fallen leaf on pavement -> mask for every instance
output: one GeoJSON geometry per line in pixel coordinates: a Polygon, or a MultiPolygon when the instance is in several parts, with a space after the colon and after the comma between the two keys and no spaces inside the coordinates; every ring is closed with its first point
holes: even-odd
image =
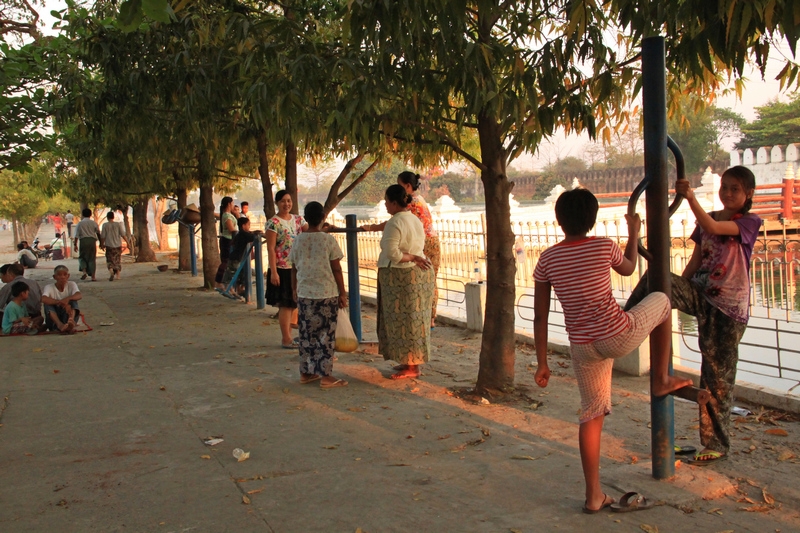
{"type": "Polygon", "coordinates": [[[767,434],[778,436],[788,436],[788,432],[786,430],[779,428],[773,428],[765,431],[766,435],[767,434]]]}
{"type": "Polygon", "coordinates": [[[785,461],[791,459],[795,457],[795,454],[789,450],[783,450],[778,456],[778,461],[785,461]]]}
{"type": "Polygon", "coordinates": [[[742,510],[746,511],[747,512],[767,512],[773,509],[771,506],[765,506],[767,505],[760,506],[756,505],[756,506],[742,508],[742,510]]]}
{"type": "Polygon", "coordinates": [[[527,460],[534,461],[542,458],[540,457],[534,457],[526,455],[516,455],[511,457],[511,459],[518,460],[527,460]]]}
{"type": "Polygon", "coordinates": [[[203,459],[207,460],[211,459],[211,456],[209,455],[201,455],[200,458],[203,459]]]}
{"type": "Polygon", "coordinates": [[[640,526],[639,526],[641,530],[647,533],[659,533],[658,527],[657,526],[653,526],[646,524],[640,524],[640,526]]]}
{"type": "Polygon", "coordinates": [[[226,393],[227,396],[231,398],[236,398],[236,396],[234,394],[226,393]]]}
{"type": "Polygon", "coordinates": [[[247,491],[247,494],[251,495],[263,492],[265,489],[263,486],[262,488],[253,490],[247,491]]]}
{"type": "Polygon", "coordinates": [[[775,502],[774,498],[766,491],[766,487],[765,487],[763,488],[762,489],[762,496],[766,504],[773,505],[775,502]]]}
{"type": "Polygon", "coordinates": [[[242,497],[242,503],[245,505],[249,505],[251,502],[250,498],[248,496],[244,495],[242,497]]]}

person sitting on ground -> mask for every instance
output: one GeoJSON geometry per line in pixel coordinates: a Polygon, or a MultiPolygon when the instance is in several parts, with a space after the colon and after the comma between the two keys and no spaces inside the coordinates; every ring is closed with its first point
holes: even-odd
{"type": "MultiPolygon", "coordinates": [[[[601,434],[605,416],[611,413],[611,384],[613,361],[638,347],[656,326],[670,319],[671,304],[668,295],[655,291],[625,313],[612,295],[610,269],[629,277],[636,269],[641,221],[638,215],[625,215],[628,228],[628,239],[624,254],[612,239],[586,236],[594,226],[599,206],[596,197],[587,189],[579,188],[562,193],[555,203],[556,220],[566,236],[563,240],[543,252],[534,271],[534,336],[538,366],[535,376],[536,384],[543,388],[548,385],[550,374],[547,357],[548,320],[551,303],[551,289],[555,291],[563,311],[570,344],[573,366],[581,399],[579,445],[585,481],[585,496],[584,513],[596,513],[616,502],[602,491],[599,475],[601,434]]],[[[693,383],[690,379],[669,375],[669,356],[653,363],[652,394],[662,396],[693,383]]]]}
{"type": "Polygon", "coordinates": [[[16,263],[12,264],[7,264],[0,267],[0,279],[5,285],[0,290],[0,311],[12,300],[12,286],[20,282],[28,284],[29,294],[25,303],[28,310],[28,315],[32,318],[40,317],[42,315],[41,308],[41,289],[36,281],[24,278],[24,269],[21,264],[16,263]]]}
{"type": "Polygon", "coordinates": [[[49,247],[52,252],[52,260],[64,260],[63,247],[64,244],[63,239],[63,233],[55,233],[55,238],[50,243],[49,247]]]}
{"type": "Polygon", "coordinates": [[[17,257],[17,261],[25,268],[35,268],[38,264],[38,259],[34,253],[29,249],[25,245],[22,241],[17,246],[18,253],[17,257]]]}
{"type": "Polygon", "coordinates": [[[101,249],[105,249],[106,262],[109,273],[109,282],[113,281],[115,277],[120,280],[122,270],[121,261],[123,239],[125,236],[125,229],[123,225],[115,220],[115,215],[113,211],[109,211],[107,215],[107,222],[103,225],[101,233],[101,249]]]}
{"type": "Polygon", "coordinates": [[[325,218],[323,205],[312,201],[305,206],[304,216],[309,228],[296,237],[289,256],[292,266],[292,283],[294,299],[298,302],[299,350],[300,360],[300,382],[304,384],[319,380],[320,388],[327,389],[347,386],[348,382],[332,375],[335,351],[338,310],[347,306],[348,301],[340,262],[343,254],[336,240],[321,229],[325,218]]]}
{"type": "MultiPolygon", "coordinates": [[[[250,221],[245,217],[240,217],[237,221],[239,231],[234,236],[231,242],[231,248],[225,274],[223,277],[223,286],[227,288],[237,271],[244,257],[245,251],[248,245],[254,241],[256,237],[261,235],[262,231],[250,232],[250,221]]],[[[231,292],[235,295],[242,295],[239,289],[243,286],[245,282],[242,271],[234,284],[234,288],[231,292]]],[[[252,250],[250,256],[253,257],[252,250]]]]}
{"type": "Polygon", "coordinates": [[[13,298],[7,305],[3,314],[2,325],[2,332],[4,335],[15,334],[35,334],[41,331],[44,331],[43,320],[41,316],[34,318],[30,317],[25,303],[29,296],[29,290],[28,285],[24,282],[16,282],[11,289],[11,293],[13,298]]]}
{"type": "Polygon", "coordinates": [[[83,297],[76,282],[69,281],[70,273],[68,268],[64,265],[55,266],[53,277],[56,282],[45,286],[42,295],[42,301],[44,305],[46,323],[49,330],[64,333],[72,333],[80,317],[78,302],[83,297]]]}

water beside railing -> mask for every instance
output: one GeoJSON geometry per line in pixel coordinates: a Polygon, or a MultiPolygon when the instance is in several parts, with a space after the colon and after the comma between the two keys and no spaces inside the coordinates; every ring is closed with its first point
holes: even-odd
{"type": "MultiPolygon", "coordinates": [[[[800,240],[785,229],[780,235],[770,235],[763,226],[751,260],[751,319],[740,346],[739,379],[793,394],[800,394],[800,347],[800,289],[796,277],[800,269],[800,240]]],[[[466,319],[465,284],[473,279],[473,269],[477,261],[482,279],[486,276],[485,259],[486,221],[481,215],[464,220],[434,220],[441,246],[441,265],[437,281],[439,291],[438,314],[461,319],[466,319]]],[[[562,239],[563,235],[554,221],[513,222],[517,263],[516,329],[533,334],[533,270],[542,252],[562,239]]],[[[377,292],[377,261],[380,250],[381,232],[358,233],[361,292],[374,297],[377,292]]],[[[684,316],[673,321],[675,363],[699,370],[700,354],[697,346],[696,323],[693,317],[684,316]]],[[[678,221],[673,223],[671,266],[672,272],[682,272],[689,260],[694,249],[690,237],[694,222],[678,221]]],[[[612,273],[612,285],[615,296],[622,305],[647,266],[641,259],[637,270],[629,278],[612,273]]],[[[611,238],[624,247],[627,240],[627,230],[616,220],[600,220],[593,230],[592,235],[611,238]]],[[[549,333],[552,342],[568,344],[560,304],[554,296],[551,306],[549,333]]],[[[345,234],[335,234],[342,250],[346,252],[345,234]]],[[[359,220],[358,225],[380,222],[374,219],[359,220]]],[[[330,221],[343,227],[344,221],[330,221]]]]}

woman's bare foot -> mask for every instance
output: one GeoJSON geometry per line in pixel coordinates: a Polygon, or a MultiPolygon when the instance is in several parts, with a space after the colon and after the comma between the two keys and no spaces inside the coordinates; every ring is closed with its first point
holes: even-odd
{"type": "Polygon", "coordinates": [[[68,334],[72,333],[75,327],[75,323],[71,318],[67,323],[63,324],[62,325],[59,329],[60,333],[63,334],[68,334]]]}
{"type": "Polygon", "coordinates": [[[690,378],[683,378],[676,376],[666,376],[664,380],[654,377],[652,385],[652,394],[657,397],[664,396],[684,387],[690,387],[694,385],[690,378]]]}

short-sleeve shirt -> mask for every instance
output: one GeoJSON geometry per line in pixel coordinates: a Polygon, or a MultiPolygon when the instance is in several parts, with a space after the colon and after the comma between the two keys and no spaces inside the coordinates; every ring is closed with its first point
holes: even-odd
{"type": "Polygon", "coordinates": [[[108,248],[122,248],[122,238],[125,234],[125,230],[123,225],[115,221],[107,221],[103,226],[101,234],[104,245],[108,248]]]}
{"type": "Polygon", "coordinates": [[[304,218],[298,215],[291,215],[292,218],[285,220],[277,216],[272,217],[266,224],[266,231],[270,231],[276,233],[276,243],[275,247],[276,257],[276,267],[284,269],[292,268],[292,263],[289,259],[289,255],[293,245],[296,236],[300,234],[305,223],[304,218]]]}
{"type": "Polygon", "coordinates": [[[34,263],[38,261],[36,256],[30,249],[24,248],[18,252],[17,258],[18,262],[22,262],[22,258],[23,256],[27,258],[27,260],[34,263]]]}
{"type": "Polygon", "coordinates": [[[18,305],[15,301],[10,301],[6,306],[3,314],[2,327],[2,332],[6,335],[11,333],[13,323],[24,317],[29,316],[27,309],[24,305],[18,305]]]}
{"type": "MultiPolygon", "coordinates": [[[[735,236],[714,235],[706,233],[698,224],[690,238],[701,247],[702,261],[691,280],[699,287],[706,300],[736,322],[747,323],[749,318],[750,286],[749,272],[751,255],[761,224],[761,219],[757,215],[749,213],[745,215],[735,216],[732,220],[739,228],[739,235],[735,236]]],[[[716,219],[716,212],[711,212],[711,216],[716,219]]]]}
{"type": "Polygon", "coordinates": [[[409,211],[419,218],[423,225],[426,237],[435,237],[437,234],[433,226],[432,216],[428,206],[424,199],[417,195],[415,195],[408,207],[409,211]]]}
{"type": "Polygon", "coordinates": [[[303,233],[297,236],[292,247],[289,258],[297,271],[297,294],[299,298],[318,299],[324,299],[336,297],[340,294],[329,262],[342,258],[343,254],[340,247],[334,237],[326,233],[320,232],[312,233],[303,233]]]}
{"type": "Polygon", "coordinates": [[[74,220],[74,215],[71,213],[69,213],[65,215],[65,220],[68,225],[70,225],[72,224],[74,220]]]}
{"type": "Polygon", "coordinates": [[[233,224],[233,228],[237,228],[237,223],[236,219],[231,213],[227,212],[222,214],[221,221],[221,225],[220,236],[226,238],[231,239],[234,232],[228,231],[226,222],[230,220],[233,224]]]}
{"type": "Polygon", "coordinates": [[[78,285],[73,281],[67,281],[66,285],[63,291],[59,290],[55,283],[48,284],[43,290],[41,295],[57,300],[62,300],[75,294],[80,292],[78,285]]]}
{"type": "Polygon", "coordinates": [[[534,273],[534,281],[550,283],[554,290],[563,309],[569,341],[576,344],[583,344],[611,338],[627,329],[631,321],[612,295],[610,269],[623,263],[624,256],[618,245],[608,238],[588,237],[579,241],[566,243],[562,242],[544,251],[538,260],[534,273]]]}
{"type": "Polygon", "coordinates": [[[89,238],[90,237],[96,239],[99,233],[99,228],[96,222],[91,218],[88,217],[81,220],[76,227],[75,234],[75,239],[89,238]]]}
{"type": "Polygon", "coordinates": [[[15,279],[0,288],[0,309],[3,309],[13,298],[11,292],[12,286],[19,282],[23,282],[29,287],[29,294],[28,298],[25,302],[25,306],[28,310],[29,316],[37,316],[41,314],[41,299],[42,291],[38,283],[34,280],[28,279],[18,275],[15,279]]]}

